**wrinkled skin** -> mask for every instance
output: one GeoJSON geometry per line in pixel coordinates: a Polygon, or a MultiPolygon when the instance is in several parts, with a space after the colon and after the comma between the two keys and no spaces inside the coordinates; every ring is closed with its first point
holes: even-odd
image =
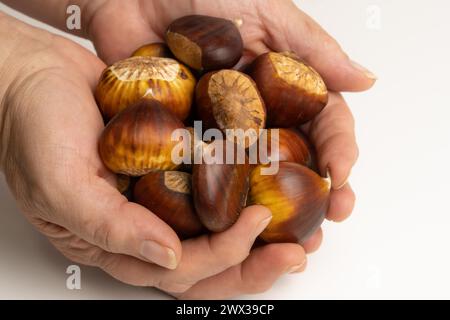
{"type": "MultiPolygon", "coordinates": [[[[226,298],[242,294],[264,292],[284,273],[302,271],[306,265],[306,253],[316,250],[322,239],[321,229],[302,247],[296,244],[272,244],[251,250],[254,240],[267,224],[271,214],[266,208],[256,206],[245,209],[237,223],[225,232],[180,242],[173,230],[145,208],[129,202],[115,188],[115,177],[102,164],[97,151],[97,140],[104,126],[92,93],[104,65],[97,57],[70,41],[33,29],[39,50],[20,62],[20,70],[9,87],[2,103],[3,113],[1,167],[20,206],[30,222],[64,255],[75,262],[99,267],[123,282],[140,286],[153,286],[180,298],[226,298]],[[159,256],[149,260],[141,254],[140,245],[143,240],[151,240],[174,251],[177,269],[159,256]]],[[[241,31],[244,39],[246,60],[268,50],[294,50],[322,74],[331,91],[356,91],[368,89],[375,81],[353,66],[334,40],[289,1],[270,0],[264,1],[223,0],[209,1],[167,1],[111,0],[107,1],[90,1],[84,12],[89,19],[87,34],[93,41],[100,56],[107,64],[127,56],[142,44],[161,40],[165,29],[172,20],[183,15],[195,13],[243,20],[241,31]]],[[[322,172],[330,171],[332,179],[331,203],[327,218],[334,221],[341,221],[351,214],[355,199],[354,193],[346,181],[359,153],[355,141],[353,117],[340,94],[332,92],[325,111],[301,128],[310,135],[317,149],[322,172]]]]}

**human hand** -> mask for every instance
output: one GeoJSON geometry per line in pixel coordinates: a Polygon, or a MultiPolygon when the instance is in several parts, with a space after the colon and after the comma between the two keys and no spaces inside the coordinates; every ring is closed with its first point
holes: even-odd
{"type": "MultiPolygon", "coordinates": [[[[135,0],[128,1],[112,0],[106,1],[98,0],[91,3],[86,12],[88,18],[87,33],[97,49],[99,56],[109,63],[128,57],[132,52],[143,44],[163,41],[166,28],[176,18],[190,14],[201,14],[224,17],[233,20],[242,20],[241,32],[245,45],[244,60],[248,61],[265,51],[293,51],[312,65],[323,77],[330,91],[329,104],[319,116],[302,127],[310,136],[318,152],[319,166],[323,175],[330,173],[333,187],[330,206],[327,218],[334,221],[341,221],[351,214],[354,204],[355,196],[347,181],[358,154],[354,131],[354,124],[352,115],[341,95],[334,92],[343,91],[359,91],[368,89],[373,85],[376,79],[372,73],[351,61],[336,42],[320,26],[288,0],[244,1],[239,0],[195,1],[178,0],[173,1],[155,0],[151,1],[135,0]]],[[[314,244],[319,244],[322,235],[320,229],[314,237],[314,244]]],[[[313,248],[309,244],[305,245],[310,252],[313,248]]]]}
{"type": "MultiPolygon", "coordinates": [[[[224,298],[243,293],[253,293],[265,290],[281,275],[292,268],[302,270],[305,265],[304,249],[294,244],[274,244],[256,249],[248,254],[254,236],[249,234],[269,213],[257,207],[245,210],[237,224],[227,232],[213,237],[203,237],[180,243],[172,230],[144,208],[126,201],[114,188],[115,179],[103,166],[97,156],[96,143],[102,128],[101,118],[93,101],[91,91],[103,66],[98,60],[87,59],[84,53],[78,56],[73,45],[65,41],[58,46],[64,52],[62,61],[71,56],[69,72],[77,75],[77,82],[71,77],[63,76],[65,64],[54,74],[54,67],[48,67],[27,79],[31,91],[40,93],[31,101],[20,101],[22,96],[9,93],[8,105],[30,105],[29,110],[41,110],[42,114],[33,115],[34,123],[30,123],[25,110],[20,117],[13,112],[7,112],[16,123],[15,141],[10,145],[21,146],[23,150],[15,150],[9,164],[8,179],[13,190],[25,190],[24,195],[14,192],[29,218],[64,254],[77,262],[99,266],[120,280],[131,284],[157,287],[183,298],[224,298]],[[146,259],[139,253],[142,237],[148,237],[173,250],[178,267],[174,272],[147,262],[152,261],[168,267],[173,259],[153,253],[152,259],[146,259]],[[63,94],[48,101],[42,95],[52,87],[59,88],[65,81],[68,85],[60,89],[63,94]],[[70,130],[59,135],[58,141],[32,144],[43,137],[47,139],[66,129],[64,123],[70,130]],[[30,126],[44,131],[34,136],[33,130],[22,130],[21,118],[25,118],[23,128],[30,126]],[[53,122],[40,125],[35,122],[50,116],[53,122]],[[73,101],[69,110],[60,108],[61,102],[73,101]],[[52,221],[50,212],[61,213],[61,218],[52,221]],[[86,61],[81,69],[77,65],[80,61],[86,61]],[[228,244],[226,248],[212,243],[228,244]],[[20,179],[9,178],[17,175],[20,179]]],[[[256,2],[259,10],[251,10],[250,3],[226,1],[227,17],[244,21],[241,31],[246,43],[246,57],[249,58],[269,49],[280,51],[293,50],[312,64],[323,76],[331,90],[361,90],[370,87],[375,79],[353,66],[334,41],[306,16],[291,6],[290,2],[276,1],[256,2]],[[268,27],[272,21],[274,28],[280,21],[296,21],[292,26],[286,24],[284,33],[268,27]],[[303,40],[294,37],[306,29],[303,40]],[[278,22],[274,16],[284,16],[278,22]],[[270,16],[261,13],[270,12],[270,16]]],[[[108,63],[125,57],[142,44],[160,40],[167,25],[174,19],[185,14],[196,13],[220,16],[224,2],[198,2],[195,12],[188,1],[181,2],[179,7],[163,8],[168,2],[114,1],[102,2],[98,0],[92,15],[89,31],[99,53],[108,63]],[[111,24],[109,19],[130,22],[125,29],[122,24],[111,24]],[[152,17],[152,12],[158,12],[159,20],[152,17]],[[155,27],[148,21],[159,21],[155,27]]],[[[331,172],[333,188],[328,218],[338,221],[349,215],[353,207],[354,197],[352,190],[345,182],[357,155],[352,116],[339,94],[331,93],[329,104],[317,118],[301,128],[309,133],[318,150],[321,170],[331,172]]],[[[320,229],[305,245],[305,251],[314,251],[322,241],[320,229]]],[[[3,162],[6,174],[8,161],[3,162]]],[[[7,107],[12,110],[21,108],[7,107]]]]}
{"type": "MultiPolygon", "coordinates": [[[[268,223],[272,213],[259,205],[245,209],[234,226],[225,232],[180,242],[173,230],[144,207],[131,203],[116,190],[116,177],[105,168],[97,153],[97,143],[104,126],[92,93],[104,65],[97,57],[70,41],[17,23],[5,25],[27,35],[11,49],[14,53],[2,64],[9,69],[0,69],[0,76],[15,73],[0,104],[1,122],[0,166],[20,207],[29,221],[64,255],[77,263],[99,267],[123,282],[139,286],[153,286],[181,298],[223,298],[245,293],[254,293],[266,290],[283,273],[301,271],[305,265],[305,250],[297,244],[274,244],[251,250],[254,240],[268,223]]],[[[313,238],[306,248],[317,248],[317,238],[313,238]]]]}

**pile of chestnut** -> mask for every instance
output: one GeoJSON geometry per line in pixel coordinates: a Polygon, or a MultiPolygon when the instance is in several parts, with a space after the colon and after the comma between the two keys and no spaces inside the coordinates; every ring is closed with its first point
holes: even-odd
{"type": "MultiPolygon", "coordinates": [[[[298,127],[314,118],[327,105],[328,95],[326,86],[319,74],[292,52],[268,52],[261,55],[244,68],[235,69],[243,54],[243,42],[237,25],[231,21],[214,17],[191,15],[172,21],[165,34],[165,43],[148,44],[135,51],[131,57],[112,64],[102,74],[95,92],[97,102],[107,124],[99,140],[99,152],[104,165],[118,175],[118,188],[132,200],[146,207],[168,224],[184,239],[207,233],[224,231],[236,222],[240,213],[246,206],[258,204],[268,207],[274,216],[259,238],[265,242],[297,242],[302,244],[322,223],[328,208],[330,189],[330,178],[321,176],[318,171],[314,148],[298,127]],[[198,148],[206,150],[217,141],[209,141],[193,129],[194,121],[201,121],[204,130],[214,128],[224,132],[230,129],[266,131],[269,146],[265,156],[258,156],[256,163],[206,163],[180,164],[173,160],[173,150],[179,142],[172,139],[174,130],[189,128],[189,142],[194,154],[198,148]],[[273,174],[262,173],[275,160],[278,170],[273,174]],[[274,140],[278,148],[271,148],[274,140]]],[[[232,140],[233,144],[248,151],[260,136],[254,139],[232,140]]]]}

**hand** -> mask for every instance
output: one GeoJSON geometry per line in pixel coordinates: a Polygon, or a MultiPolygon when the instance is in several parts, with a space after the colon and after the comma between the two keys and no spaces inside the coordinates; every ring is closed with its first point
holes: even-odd
{"type": "MultiPolygon", "coordinates": [[[[144,208],[126,201],[115,189],[115,178],[103,166],[97,155],[97,138],[104,126],[92,96],[92,90],[104,65],[93,56],[68,41],[57,38],[42,53],[48,54],[46,59],[29,60],[30,72],[21,76],[11,85],[3,102],[4,118],[1,135],[3,143],[1,164],[12,190],[29,220],[43,232],[61,252],[76,262],[99,266],[118,279],[131,284],[157,287],[182,298],[224,298],[239,294],[264,291],[283,273],[294,270],[301,271],[306,262],[303,248],[294,244],[275,244],[248,251],[263,222],[271,214],[262,207],[246,208],[235,226],[222,234],[190,240],[181,243],[170,228],[144,208]],[[142,240],[153,240],[144,250],[150,255],[142,255],[142,240]],[[149,261],[170,268],[178,264],[178,268],[174,271],[159,267],[149,261]]],[[[193,12],[186,1],[180,2],[179,10],[162,8],[167,2],[105,1],[90,1],[92,9],[90,33],[101,56],[108,62],[123,58],[140,45],[157,40],[153,35],[162,34],[168,23],[176,17],[193,12]],[[163,18],[158,31],[147,21],[158,21],[149,16],[154,8],[163,18]],[[109,23],[108,18],[131,23],[126,29],[109,23]]],[[[246,14],[241,1],[236,3],[238,18],[244,17],[243,34],[248,46],[246,56],[256,55],[268,47],[278,50],[294,49],[313,64],[323,75],[329,87],[335,90],[358,90],[368,88],[374,81],[353,67],[339,48],[322,30],[299,11],[294,11],[289,2],[266,1],[264,5],[283,8],[284,14],[295,12],[299,23],[309,28],[314,37],[301,44],[293,43],[281,48],[264,30],[262,22],[249,5],[246,14]],[[323,50],[324,36],[327,47],[335,49],[323,50]],[[329,69],[331,56],[336,65],[329,69]]],[[[345,180],[356,157],[351,114],[340,96],[332,93],[329,104],[320,117],[302,128],[310,133],[318,149],[322,171],[329,167],[335,189],[345,180]],[[346,147],[342,150],[334,146],[336,142],[346,147]]],[[[328,218],[340,220],[349,214],[353,206],[353,193],[347,185],[333,193],[328,218]]],[[[208,2],[210,8],[197,7],[197,13],[214,14],[214,9],[220,11],[222,1],[208,2]]],[[[321,231],[318,231],[305,246],[306,251],[314,251],[321,242],[321,231]]],[[[267,26],[271,18],[264,21],[267,26]]]]}
{"type": "MultiPolygon", "coordinates": [[[[236,224],[225,232],[180,242],[173,230],[144,207],[131,203],[116,190],[116,177],[104,167],[97,150],[98,138],[103,129],[103,121],[92,94],[104,65],[98,58],[74,43],[17,23],[1,27],[26,33],[29,37],[21,39],[5,63],[10,73],[15,73],[0,106],[0,166],[19,205],[29,221],[64,255],[75,262],[99,267],[121,281],[138,286],[153,286],[179,297],[219,298],[266,290],[282,273],[300,271],[304,268],[306,259],[303,248],[295,244],[274,244],[250,251],[256,237],[269,223],[272,214],[265,208],[256,206],[245,209],[236,224]]],[[[5,76],[4,69],[0,69],[0,76],[5,76]]],[[[312,239],[310,247],[317,246],[312,239]]]]}
{"type": "MultiPolygon", "coordinates": [[[[269,50],[280,51],[292,50],[311,64],[323,77],[330,91],[329,103],[320,115],[301,128],[310,136],[318,152],[320,170],[325,175],[328,171],[332,179],[332,189],[330,207],[326,217],[333,221],[341,221],[348,217],[353,210],[355,195],[347,182],[352,168],[358,157],[358,150],[355,139],[354,122],[351,112],[338,91],[360,91],[368,89],[374,84],[376,77],[369,71],[350,60],[337,43],[316,23],[290,1],[284,0],[250,1],[233,0],[199,1],[174,0],[169,2],[162,0],[145,1],[137,0],[123,1],[117,0],[101,1],[93,1],[87,11],[89,24],[87,32],[94,44],[100,57],[109,63],[128,57],[132,52],[143,44],[163,41],[165,29],[176,18],[190,14],[203,14],[223,17],[234,20],[241,19],[243,23],[240,30],[244,40],[245,49],[244,60],[248,61],[258,55],[269,50]]],[[[231,286],[237,286],[230,280],[229,271],[200,282],[185,293],[184,297],[226,297],[243,291],[227,289],[231,286]]],[[[263,285],[268,280],[263,278],[263,270],[277,270],[278,260],[262,254],[258,254],[261,263],[243,262],[252,265],[252,271],[244,274],[263,285]],[[259,273],[262,277],[257,280],[259,273]]],[[[322,232],[320,229],[305,245],[305,250],[310,253],[318,248],[322,239],[322,232]]],[[[280,249],[276,254],[281,260],[294,252],[273,244],[268,250],[280,249]]],[[[250,280],[244,277],[238,283],[245,283],[250,280]]],[[[239,266],[234,269],[243,268],[239,266]]]]}

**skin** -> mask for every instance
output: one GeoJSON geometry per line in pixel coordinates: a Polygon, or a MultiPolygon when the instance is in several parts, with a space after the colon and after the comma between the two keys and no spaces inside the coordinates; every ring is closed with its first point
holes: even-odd
{"type": "MultiPolygon", "coordinates": [[[[333,91],[359,91],[369,89],[375,81],[373,74],[353,64],[335,41],[310,18],[288,1],[271,0],[263,1],[220,0],[214,1],[187,1],[94,0],[77,2],[82,8],[84,29],[77,32],[92,40],[102,60],[70,41],[30,27],[0,13],[0,30],[16,30],[14,35],[1,31],[0,66],[0,94],[3,98],[0,107],[0,166],[21,209],[32,224],[64,255],[75,262],[99,267],[123,282],[139,286],[153,286],[180,298],[226,298],[238,295],[266,291],[282,274],[302,271],[306,265],[306,253],[316,251],[322,240],[321,229],[302,247],[296,244],[272,244],[251,250],[254,240],[269,222],[271,214],[265,207],[256,206],[245,209],[237,223],[225,232],[180,242],[173,230],[145,208],[127,201],[115,188],[115,178],[104,166],[98,156],[97,142],[104,125],[92,93],[104,65],[126,57],[143,44],[162,40],[165,28],[174,18],[193,13],[243,19],[241,30],[245,45],[244,63],[256,55],[269,50],[296,52],[321,73],[329,89],[333,91]],[[174,252],[175,264],[161,263],[161,258],[149,259],[142,255],[139,248],[143,240],[151,240],[174,252]],[[111,19],[128,23],[111,23],[111,19]]],[[[333,190],[327,219],[340,222],[350,215],[356,197],[347,181],[358,154],[351,112],[340,94],[331,92],[329,103],[322,113],[301,128],[310,136],[318,151],[320,169],[331,174],[333,190]]],[[[4,2],[35,17],[61,28],[65,25],[65,1],[41,0],[30,2],[9,0],[4,2]]]]}

